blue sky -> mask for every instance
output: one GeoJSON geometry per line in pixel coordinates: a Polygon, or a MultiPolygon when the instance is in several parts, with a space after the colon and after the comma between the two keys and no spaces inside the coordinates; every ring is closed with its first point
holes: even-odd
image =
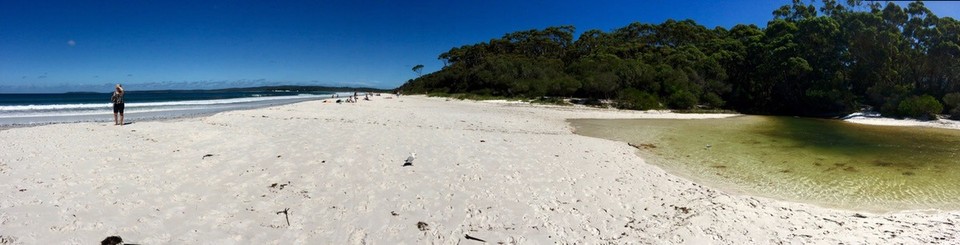
{"type": "MultiPolygon", "coordinates": [[[[423,63],[425,73],[439,69],[442,65],[437,56],[453,47],[485,41],[515,31],[561,25],[575,25],[579,33],[593,28],[608,31],[634,22],[659,23],[667,19],[692,19],[708,27],[721,26],[728,27],[741,23],[765,26],[773,10],[790,1],[720,1],[579,1],[563,0],[541,1],[166,1],[115,0],[95,1],[44,1],[0,0],[0,92],[53,92],[110,89],[108,84],[123,83],[130,89],[179,89],[268,84],[301,84],[363,86],[393,88],[416,76],[410,67],[423,63]]],[[[960,2],[931,2],[926,4],[939,16],[960,16],[960,2]]]]}

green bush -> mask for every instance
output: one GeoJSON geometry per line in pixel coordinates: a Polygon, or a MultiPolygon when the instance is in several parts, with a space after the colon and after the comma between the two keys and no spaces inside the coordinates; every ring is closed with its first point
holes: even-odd
{"type": "Polygon", "coordinates": [[[426,94],[428,98],[429,97],[450,97],[450,94],[443,92],[430,92],[426,94]]]}
{"type": "Polygon", "coordinates": [[[531,103],[538,104],[559,105],[571,105],[562,98],[556,97],[541,97],[541,98],[531,101],[531,103]]]}
{"type": "Polygon", "coordinates": [[[739,114],[739,112],[731,110],[723,109],[706,109],[692,108],[694,109],[682,110],[672,110],[672,112],[677,113],[681,113],[702,114],[739,114]]]}
{"type": "Polygon", "coordinates": [[[725,102],[720,96],[715,93],[711,92],[704,94],[702,100],[708,107],[713,108],[718,108],[722,107],[725,103],[725,102]]]}
{"type": "Polygon", "coordinates": [[[953,93],[946,94],[943,98],[944,103],[946,108],[948,108],[952,119],[960,119],[960,92],[955,92],[953,93]]]}
{"type": "Polygon", "coordinates": [[[900,102],[898,109],[900,114],[910,117],[922,119],[935,119],[937,114],[943,111],[943,106],[933,97],[929,95],[924,95],[920,97],[914,96],[900,102]]]}
{"type": "Polygon", "coordinates": [[[661,108],[660,104],[658,100],[655,96],[650,94],[646,92],[641,91],[634,88],[628,88],[622,92],[618,98],[616,105],[617,107],[622,109],[643,110],[657,109],[661,108]]]}
{"type": "Polygon", "coordinates": [[[433,92],[425,94],[429,97],[443,97],[461,100],[500,100],[517,101],[521,101],[524,99],[519,98],[500,96],[484,94],[466,93],[457,93],[433,92]]]}
{"type": "Polygon", "coordinates": [[[605,104],[604,103],[604,102],[599,99],[593,98],[589,98],[582,101],[583,105],[605,108],[609,106],[605,104]]]}
{"type": "Polygon", "coordinates": [[[696,96],[689,92],[684,90],[682,90],[673,94],[669,97],[668,104],[672,109],[689,109],[694,107],[698,102],[696,96]]]}
{"type": "Polygon", "coordinates": [[[900,115],[898,108],[899,102],[900,101],[891,100],[887,100],[881,105],[880,109],[880,113],[885,116],[895,116],[900,115]]]}

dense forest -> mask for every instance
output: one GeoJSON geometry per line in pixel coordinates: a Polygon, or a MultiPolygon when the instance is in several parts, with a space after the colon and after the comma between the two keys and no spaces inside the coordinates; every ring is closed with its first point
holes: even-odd
{"type": "Polygon", "coordinates": [[[509,33],[500,38],[481,43],[454,48],[438,56],[445,64],[441,70],[408,81],[399,88],[406,93],[462,93],[525,98],[556,97],[574,97],[613,101],[617,107],[631,109],[671,108],[676,109],[709,108],[737,110],[742,113],[817,116],[834,116],[866,108],[880,111],[885,115],[928,117],[944,112],[960,118],[960,20],[938,17],[918,1],[903,7],[896,4],[848,0],[844,5],[834,0],[825,0],[815,5],[796,0],[773,11],[773,18],[764,29],[754,25],[737,25],[729,29],[718,27],[710,29],[690,20],[668,20],[660,24],[633,23],[610,32],[588,30],[575,39],[574,26],[560,26],[509,33]]]}

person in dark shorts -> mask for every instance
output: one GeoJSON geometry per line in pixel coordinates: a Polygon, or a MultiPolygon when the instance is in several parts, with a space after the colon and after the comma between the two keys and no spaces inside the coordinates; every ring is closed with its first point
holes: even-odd
{"type": "Polygon", "coordinates": [[[124,115],[124,101],[123,97],[124,95],[124,91],[121,85],[117,84],[113,93],[111,100],[113,104],[113,111],[114,115],[115,125],[123,125],[124,115]],[[119,119],[117,118],[119,113],[119,119]]]}

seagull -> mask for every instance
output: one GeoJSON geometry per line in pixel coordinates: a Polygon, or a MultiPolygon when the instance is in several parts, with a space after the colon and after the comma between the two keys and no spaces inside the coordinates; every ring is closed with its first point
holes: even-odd
{"type": "Polygon", "coordinates": [[[405,161],[403,165],[404,166],[412,166],[412,164],[416,157],[416,153],[410,153],[410,155],[405,161]]]}

